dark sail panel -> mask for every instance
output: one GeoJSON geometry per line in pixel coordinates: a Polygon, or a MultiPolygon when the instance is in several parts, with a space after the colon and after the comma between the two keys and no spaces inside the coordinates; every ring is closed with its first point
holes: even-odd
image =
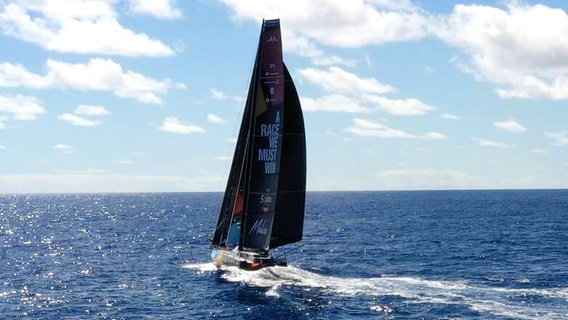
{"type": "Polygon", "coordinates": [[[300,241],[303,235],[306,175],[306,146],[303,116],[298,95],[291,77],[286,67],[284,66],[285,87],[284,94],[284,112],[285,126],[283,132],[280,177],[278,187],[278,201],[275,210],[270,248],[274,248],[283,245],[300,241]]]}
{"type": "Polygon", "coordinates": [[[284,94],[284,78],[280,27],[279,20],[266,20],[263,25],[260,42],[260,60],[254,117],[252,142],[250,152],[249,182],[247,188],[247,196],[245,200],[246,216],[243,227],[242,236],[242,248],[260,251],[265,251],[269,249],[270,240],[277,199],[278,183],[280,173],[282,146],[282,131],[285,125],[283,112],[284,94]]]}
{"type": "Polygon", "coordinates": [[[245,178],[247,175],[247,158],[250,148],[251,124],[253,120],[252,116],[255,110],[256,98],[255,92],[258,81],[258,68],[260,57],[260,43],[255,60],[255,67],[252,75],[240,129],[235,149],[232,163],[222,205],[213,238],[212,244],[219,246],[232,247],[233,243],[227,243],[232,223],[239,224],[235,231],[239,233],[237,245],[240,240],[240,226],[243,210],[242,204],[238,206],[237,200],[240,196],[241,204],[245,193],[245,178]],[[235,216],[236,212],[239,215],[235,216]]]}

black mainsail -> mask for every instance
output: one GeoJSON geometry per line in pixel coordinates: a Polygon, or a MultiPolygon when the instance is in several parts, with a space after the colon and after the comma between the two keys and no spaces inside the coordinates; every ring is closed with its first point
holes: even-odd
{"type": "Polygon", "coordinates": [[[256,58],[243,116],[226,189],[212,243],[215,248],[233,249],[238,246],[238,251],[261,253],[266,254],[270,249],[302,240],[304,215],[306,172],[306,149],[304,123],[298,95],[291,77],[283,62],[281,37],[279,20],[264,20],[262,26],[256,58]]]}

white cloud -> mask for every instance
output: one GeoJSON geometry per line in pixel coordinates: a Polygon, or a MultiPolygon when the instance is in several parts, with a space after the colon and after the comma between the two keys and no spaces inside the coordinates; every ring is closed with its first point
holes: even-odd
{"type": "Polygon", "coordinates": [[[308,68],[299,70],[299,73],[309,81],[321,87],[327,91],[337,93],[369,93],[382,94],[394,91],[393,86],[382,84],[374,78],[361,78],[354,74],[346,71],[338,67],[331,67],[326,70],[308,68]]]}
{"type": "Polygon", "coordinates": [[[477,142],[479,146],[485,147],[502,148],[510,148],[514,147],[514,146],[501,142],[491,140],[487,139],[480,139],[474,138],[473,140],[477,142]]]}
{"type": "Polygon", "coordinates": [[[445,135],[435,132],[431,132],[419,135],[411,134],[404,131],[390,128],[381,123],[358,118],[353,119],[353,126],[344,129],[343,130],[359,136],[385,138],[402,138],[411,139],[434,140],[439,140],[446,139],[445,135]]]}
{"type": "Polygon", "coordinates": [[[402,115],[406,116],[413,115],[422,115],[428,112],[437,109],[417,99],[412,98],[400,99],[393,99],[376,95],[363,95],[362,98],[371,103],[372,103],[375,109],[383,111],[393,115],[402,115]]]}
{"type": "Polygon", "coordinates": [[[48,59],[46,63],[47,73],[42,76],[30,72],[20,65],[15,65],[4,63],[0,65],[0,87],[5,87],[54,88],[84,90],[108,91],[119,97],[135,99],[144,103],[162,104],[162,100],[158,95],[165,94],[173,85],[170,79],[159,81],[129,70],[123,70],[121,65],[109,59],[94,58],[85,64],[79,63],[69,63],[48,59]]]}
{"type": "Polygon", "coordinates": [[[218,124],[222,124],[226,123],[226,120],[223,119],[216,115],[212,114],[208,114],[207,117],[208,121],[212,123],[218,124]]]}
{"type": "Polygon", "coordinates": [[[329,94],[316,99],[305,97],[301,97],[301,103],[303,111],[326,111],[333,112],[356,113],[370,113],[371,109],[362,105],[361,102],[354,98],[347,96],[339,94],[329,94]]]}
{"type": "Polygon", "coordinates": [[[130,4],[130,10],[134,13],[153,16],[153,17],[165,19],[178,19],[183,16],[182,11],[176,7],[176,1],[174,0],[129,0],[130,4]]]}
{"type": "Polygon", "coordinates": [[[55,150],[58,150],[64,153],[68,153],[69,154],[73,152],[73,148],[71,146],[64,144],[57,144],[53,146],[54,151],[55,150]]]}
{"type": "Polygon", "coordinates": [[[200,133],[204,133],[205,131],[204,129],[198,126],[193,125],[189,125],[181,123],[177,118],[173,117],[167,117],[164,121],[162,125],[160,126],[159,130],[166,132],[182,134],[200,133]]]}
{"type": "MultiPolygon", "coordinates": [[[[0,113],[7,113],[12,119],[17,120],[35,120],[41,114],[46,112],[44,108],[38,100],[34,97],[18,95],[10,97],[0,95],[0,113]]],[[[4,121],[8,120],[8,117],[4,116],[0,118],[0,124],[4,121]]]]}
{"type": "Polygon", "coordinates": [[[331,46],[353,48],[358,48],[367,45],[422,39],[426,34],[426,26],[427,20],[417,7],[413,6],[410,1],[386,0],[340,1],[314,0],[310,1],[296,0],[217,0],[233,10],[235,19],[259,22],[261,17],[280,17],[283,22],[282,34],[284,50],[294,51],[300,55],[312,58],[314,65],[353,65],[357,62],[332,55],[327,55],[319,46],[331,46]]]}
{"type": "Polygon", "coordinates": [[[228,95],[221,91],[217,89],[213,88],[210,89],[211,97],[212,98],[216,100],[224,100],[228,99],[228,95]]]}
{"type": "Polygon", "coordinates": [[[457,115],[446,113],[444,113],[440,115],[440,118],[446,120],[461,120],[462,118],[462,117],[457,115]]]}
{"type": "Polygon", "coordinates": [[[66,113],[59,115],[58,118],[60,120],[71,124],[71,125],[87,127],[92,127],[100,125],[103,122],[88,119],[84,117],[77,115],[90,116],[98,116],[109,115],[110,113],[107,109],[101,106],[87,105],[80,105],[74,110],[74,114],[66,113]]]}
{"type": "Polygon", "coordinates": [[[541,154],[548,154],[548,151],[543,149],[532,149],[531,151],[532,153],[541,154]]]}
{"type": "Polygon", "coordinates": [[[388,189],[420,190],[431,189],[442,189],[485,188],[486,186],[482,179],[478,177],[472,176],[462,171],[451,169],[398,169],[382,171],[378,173],[383,188],[388,189]]]}
{"type": "Polygon", "coordinates": [[[11,1],[2,7],[4,9],[0,13],[0,28],[5,34],[37,45],[48,50],[65,53],[99,54],[110,55],[141,56],[169,56],[174,54],[172,49],[158,40],[153,39],[142,33],[136,33],[129,29],[123,27],[117,20],[117,14],[112,6],[115,1],[107,1],[51,0],[43,1],[11,1]]]}
{"type": "Polygon", "coordinates": [[[568,134],[565,130],[558,132],[545,132],[545,135],[549,138],[553,139],[555,141],[555,145],[560,146],[568,146],[568,134]]]}
{"type": "Polygon", "coordinates": [[[48,79],[46,77],[29,72],[25,67],[20,64],[13,64],[5,62],[0,64],[0,87],[17,87],[24,86],[29,88],[40,89],[48,88],[50,84],[48,79]]]}
{"type": "Polygon", "coordinates": [[[58,119],[76,126],[91,127],[96,126],[101,124],[101,122],[97,121],[90,120],[73,114],[67,113],[65,113],[58,116],[58,119]]]}
{"type": "Polygon", "coordinates": [[[298,72],[308,81],[315,84],[330,94],[317,99],[302,97],[302,105],[309,111],[324,111],[358,113],[367,113],[377,111],[382,111],[394,115],[422,115],[436,108],[414,98],[398,99],[387,98],[381,95],[396,90],[392,86],[381,83],[374,78],[363,78],[337,67],[331,67],[326,70],[311,68],[302,69],[298,72]]]}
{"type": "Polygon", "coordinates": [[[280,17],[285,27],[282,31],[285,49],[313,58],[313,63],[322,65],[339,64],[343,65],[354,64],[336,56],[327,56],[320,46],[327,46],[355,48],[395,41],[416,41],[428,35],[436,36],[449,44],[462,50],[465,58],[452,59],[464,71],[472,74],[477,79],[493,83],[497,86],[496,91],[502,98],[527,98],[568,99],[568,15],[565,11],[540,4],[530,5],[520,1],[510,1],[505,8],[483,5],[456,5],[450,15],[433,15],[422,11],[409,1],[377,0],[365,0],[344,3],[340,1],[262,0],[241,1],[237,0],[218,0],[233,10],[236,19],[259,21],[260,17],[280,17]]]}
{"type": "Polygon", "coordinates": [[[262,17],[280,17],[293,37],[300,37],[304,39],[313,39],[325,45],[344,47],[360,47],[365,45],[389,42],[421,39],[426,35],[425,25],[426,20],[419,10],[408,1],[385,0],[377,1],[338,1],[316,0],[312,1],[292,0],[251,0],[247,1],[231,0],[219,0],[234,11],[236,18],[258,21],[262,17]]]}
{"type": "Polygon", "coordinates": [[[68,145],[64,144],[57,144],[53,146],[53,149],[60,150],[68,150],[72,149],[72,147],[68,145]]]}
{"type": "Polygon", "coordinates": [[[517,133],[525,132],[527,129],[523,126],[517,122],[513,120],[507,120],[509,121],[494,122],[493,125],[494,127],[507,131],[517,133]]]}
{"type": "Polygon", "coordinates": [[[497,93],[503,98],[531,98],[568,99],[568,15],[562,10],[539,4],[535,5],[526,5],[518,1],[511,1],[505,9],[482,5],[456,5],[452,14],[439,20],[439,25],[433,25],[431,30],[444,41],[463,50],[467,57],[467,61],[459,62],[462,70],[473,74],[476,78],[494,83],[498,86],[497,93]]]}
{"type": "Polygon", "coordinates": [[[6,147],[0,144],[0,149],[5,149],[6,147]]]}
{"type": "Polygon", "coordinates": [[[354,96],[339,94],[329,94],[316,99],[307,97],[301,97],[302,110],[307,111],[323,111],[332,112],[355,113],[370,113],[380,111],[395,115],[421,115],[427,112],[435,109],[435,107],[426,104],[416,99],[392,99],[376,95],[362,95],[354,96]]]}
{"type": "Polygon", "coordinates": [[[440,133],[436,132],[428,132],[417,137],[424,140],[442,140],[447,138],[446,136],[440,133]]]}
{"type": "Polygon", "coordinates": [[[97,116],[110,115],[111,113],[106,108],[102,106],[88,105],[80,105],[74,110],[74,114],[80,115],[97,116]]]}

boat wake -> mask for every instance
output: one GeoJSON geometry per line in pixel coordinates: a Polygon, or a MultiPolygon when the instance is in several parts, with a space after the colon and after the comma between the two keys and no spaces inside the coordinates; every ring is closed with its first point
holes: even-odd
{"type": "Polygon", "coordinates": [[[214,262],[210,262],[206,263],[190,263],[182,265],[182,268],[186,269],[195,270],[200,273],[211,272],[217,271],[219,269],[212,263],[214,262]]]}
{"type": "MultiPolygon", "coordinates": [[[[519,319],[564,319],[568,313],[568,288],[538,289],[522,289],[494,287],[468,284],[467,282],[426,280],[421,278],[388,276],[368,278],[344,278],[322,275],[295,267],[282,267],[274,266],[255,271],[246,271],[233,267],[223,268],[222,278],[230,282],[238,282],[257,287],[266,288],[266,295],[272,297],[280,297],[280,293],[283,287],[293,287],[302,288],[306,290],[317,289],[330,293],[347,297],[362,296],[383,297],[387,296],[405,299],[405,303],[452,305],[462,305],[473,311],[483,314],[508,317],[519,319]]],[[[201,272],[211,272],[216,268],[211,263],[207,264],[186,265],[186,267],[201,272]]],[[[384,307],[374,305],[369,308],[375,310],[386,311],[384,307]]]]}

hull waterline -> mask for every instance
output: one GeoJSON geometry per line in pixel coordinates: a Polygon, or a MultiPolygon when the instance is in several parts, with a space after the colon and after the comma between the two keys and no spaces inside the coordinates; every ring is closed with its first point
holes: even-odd
{"type": "Polygon", "coordinates": [[[287,262],[285,260],[266,255],[256,253],[246,252],[235,250],[231,250],[224,248],[213,248],[211,255],[214,263],[217,268],[220,268],[224,266],[230,266],[237,267],[244,270],[258,270],[266,267],[277,266],[287,266],[287,262]]]}

